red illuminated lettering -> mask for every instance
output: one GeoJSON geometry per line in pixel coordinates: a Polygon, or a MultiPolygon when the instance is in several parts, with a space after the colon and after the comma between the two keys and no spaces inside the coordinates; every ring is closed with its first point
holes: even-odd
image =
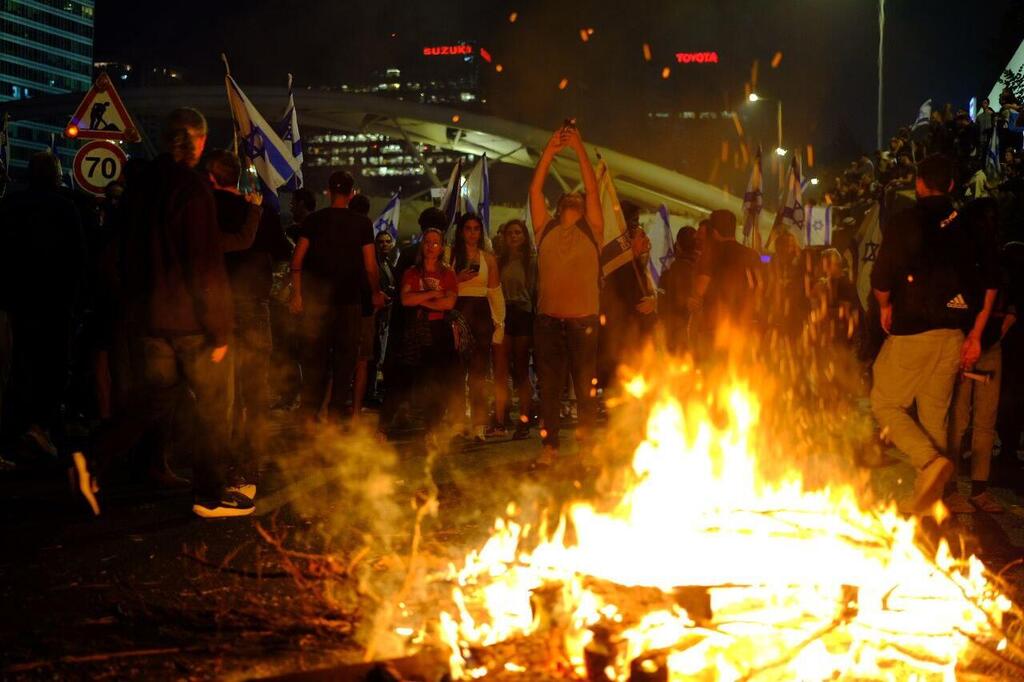
{"type": "Polygon", "coordinates": [[[717,51],[710,51],[708,52],[684,52],[676,53],[677,63],[686,64],[696,63],[699,64],[715,64],[719,63],[719,57],[717,51]]]}
{"type": "Polygon", "coordinates": [[[430,46],[424,47],[422,51],[424,56],[464,55],[471,55],[473,52],[473,47],[470,45],[445,45],[441,46],[430,46]]]}

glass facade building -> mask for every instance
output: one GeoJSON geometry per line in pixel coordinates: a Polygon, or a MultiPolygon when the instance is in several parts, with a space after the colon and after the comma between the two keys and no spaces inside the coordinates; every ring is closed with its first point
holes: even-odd
{"type": "MultiPolygon", "coordinates": [[[[92,84],[95,1],[91,0],[0,0],[0,112],[4,102],[32,98],[44,95],[86,91],[92,84]]],[[[64,142],[62,135],[64,121],[26,121],[12,120],[9,125],[12,171],[24,168],[33,153],[54,146],[67,172],[76,150],[64,142]]]]}

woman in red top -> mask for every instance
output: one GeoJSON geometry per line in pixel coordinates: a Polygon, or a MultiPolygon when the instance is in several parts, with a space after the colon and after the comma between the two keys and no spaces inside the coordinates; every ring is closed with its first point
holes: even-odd
{"type": "MultiPolygon", "coordinates": [[[[404,273],[400,289],[401,303],[407,315],[403,338],[398,341],[403,345],[398,354],[398,371],[415,373],[422,406],[441,405],[443,419],[445,408],[456,403],[458,396],[459,373],[456,369],[459,362],[451,323],[446,317],[446,312],[454,308],[458,293],[458,283],[455,273],[442,262],[443,243],[441,231],[432,228],[424,231],[415,265],[404,273]]],[[[428,417],[428,436],[436,425],[436,421],[428,417]]]]}

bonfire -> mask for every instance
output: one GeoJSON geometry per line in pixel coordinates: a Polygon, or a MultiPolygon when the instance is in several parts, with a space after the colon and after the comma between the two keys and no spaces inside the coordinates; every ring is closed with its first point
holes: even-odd
{"type": "Polygon", "coordinates": [[[761,392],[734,375],[712,383],[684,362],[650,380],[635,375],[626,382],[620,413],[642,415],[646,425],[629,465],[606,475],[602,499],[574,502],[549,521],[526,521],[514,504],[494,525],[490,538],[442,576],[452,593],[429,626],[444,647],[453,679],[535,679],[543,677],[601,680],[873,680],[944,679],[1020,674],[1023,657],[1013,635],[1018,622],[1015,607],[977,557],[957,557],[944,540],[929,542],[917,520],[900,515],[893,504],[876,502],[851,480],[809,484],[803,467],[792,461],[765,467],[765,458],[779,452],[777,429],[766,428],[761,392]]]}

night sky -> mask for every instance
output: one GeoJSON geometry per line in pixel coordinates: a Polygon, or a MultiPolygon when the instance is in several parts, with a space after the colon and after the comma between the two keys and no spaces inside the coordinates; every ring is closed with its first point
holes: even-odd
{"type": "MultiPolygon", "coordinates": [[[[549,128],[573,114],[591,139],[637,153],[637,124],[648,111],[742,107],[744,83],[750,79],[752,62],[759,60],[758,92],[783,99],[787,144],[814,144],[822,162],[838,162],[874,147],[876,111],[877,2],[870,0],[760,0],[580,2],[574,0],[521,2],[373,0],[363,3],[345,1],[151,2],[100,0],[96,13],[95,59],[128,61],[141,66],[171,66],[185,70],[187,82],[198,85],[222,82],[221,51],[229,54],[233,73],[242,85],[283,83],[286,72],[293,72],[300,87],[368,80],[368,72],[388,66],[396,48],[470,39],[487,48],[506,69],[488,88],[495,115],[549,128]],[[675,51],[718,51],[719,65],[675,65],[675,51]],[[643,43],[650,43],[654,59],[646,64],[641,53],[643,43]],[[776,50],[784,54],[778,70],[768,65],[776,50]],[[594,28],[594,35],[584,44],[578,29],[594,28]],[[663,66],[673,67],[670,79],[660,78],[663,66]],[[562,76],[571,84],[563,92],[556,87],[562,76]],[[513,10],[519,15],[515,24],[507,19],[513,10]]],[[[972,4],[923,0],[890,0],[887,9],[885,134],[912,121],[921,102],[928,98],[966,108],[971,95],[985,95],[1024,34],[1024,1],[990,0],[972,4]]]]}

